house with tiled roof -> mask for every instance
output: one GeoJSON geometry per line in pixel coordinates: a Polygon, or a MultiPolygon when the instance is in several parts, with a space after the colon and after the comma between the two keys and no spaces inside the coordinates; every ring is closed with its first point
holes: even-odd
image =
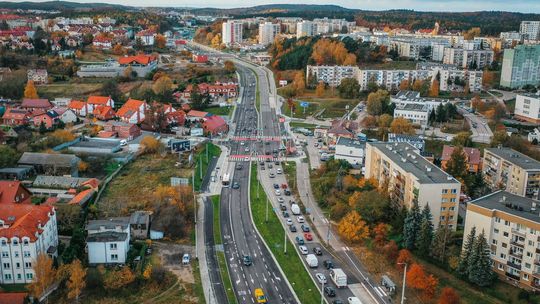
{"type": "MultiPolygon", "coordinates": [[[[203,83],[198,84],[196,90],[201,94],[209,94],[213,98],[219,97],[223,97],[227,99],[235,97],[238,95],[238,86],[233,83],[221,83],[217,82],[213,84],[203,83]]],[[[183,92],[177,92],[175,96],[180,99],[189,100],[195,88],[192,84],[188,84],[183,92]]]]}
{"type": "Polygon", "coordinates": [[[116,137],[125,139],[129,141],[135,139],[141,135],[141,129],[135,124],[123,122],[115,121],[109,121],[104,125],[104,130],[99,133],[98,136],[104,138],[116,137]]]}
{"type": "Polygon", "coordinates": [[[144,101],[134,99],[130,99],[118,110],[117,115],[121,120],[121,121],[130,123],[137,124],[141,123],[144,119],[145,115],[145,111],[147,110],[147,103],[144,101]]]}
{"type": "Polygon", "coordinates": [[[33,123],[35,127],[40,127],[42,123],[47,129],[51,129],[57,124],[59,120],[59,116],[58,113],[53,110],[49,110],[49,111],[39,113],[33,116],[33,123]]]}
{"type": "Polygon", "coordinates": [[[210,113],[202,111],[195,110],[191,110],[187,113],[186,118],[186,119],[193,122],[194,121],[199,121],[211,115],[210,113]]]}
{"type": "MultiPolygon", "coordinates": [[[[478,173],[481,169],[482,159],[480,150],[476,148],[463,147],[463,152],[465,156],[468,171],[472,173],[478,173]]],[[[446,171],[447,164],[451,157],[456,147],[448,145],[444,145],[442,154],[441,159],[441,168],[446,171]]]]}
{"type": "Polygon", "coordinates": [[[62,122],[66,124],[69,123],[73,123],[77,121],[77,117],[76,113],[72,110],[66,107],[54,107],[56,108],[51,109],[56,112],[59,116],[59,118],[62,122]]]}
{"type": "Polygon", "coordinates": [[[103,37],[95,37],[92,42],[92,44],[95,48],[102,49],[111,49],[112,47],[112,40],[111,38],[103,37]]]}
{"type": "Polygon", "coordinates": [[[130,56],[119,57],[118,62],[121,66],[127,66],[131,65],[132,66],[134,65],[145,66],[149,65],[153,63],[157,63],[157,57],[154,55],[150,55],[138,54],[140,55],[130,56]]]}
{"type": "Polygon", "coordinates": [[[29,123],[31,119],[31,116],[29,111],[24,109],[8,107],[6,111],[2,117],[2,124],[10,126],[18,126],[25,125],[29,123]]]}
{"type": "Polygon", "coordinates": [[[46,69],[29,69],[27,72],[27,79],[33,81],[35,85],[40,84],[47,84],[48,82],[48,73],[46,69]]]}
{"type": "Polygon", "coordinates": [[[135,39],[141,39],[143,45],[154,45],[155,38],[157,35],[156,31],[148,29],[146,30],[142,30],[135,34],[135,39]]]}
{"type": "Polygon", "coordinates": [[[228,130],[228,126],[224,119],[220,116],[214,115],[206,117],[205,116],[202,126],[205,133],[208,134],[215,136],[215,135],[222,134],[226,133],[228,130]]]}
{"type": "Polygon", "coordinates": [[[0,292],[0,303],[3,304],[24,304],[29,293],[25,292],[0,292]]]}
{"type": "Polygon", "coordinates": [[[166,114],[167,122],[167,124],[177,126],[182,126],[185,124],[186,118],[186,114],[184,111],[180,110],[178,111],[170,112],[166,114]]]}
{"type": "Polygon", "coordinates": [[[32,194],[20,181],[14,181],[0,180],[0,205],[17,203],[18,204],[29,204],[31,203],[30,199],[32,194]]]}
{"type": "Polygon", "coordinates": [[[47,111],[48,110],[52,108],[53,108],[53,104],[47,99],[32,99],[25,98],[22,102],[20,108],[25,109],[30,111],[41,110],[47,111]]]}
{"type": "Polygon", "coordinates": [[[93,96],[89,96],[87,100],[87,104],[92,106],[92,108],[94,108],[98,106],[109,106],[113,108],[114,108],[114,100],[110,97],[112,96],[103,96],[91,95],[93,96]]]}
{"type": "Polygon", "coordinates": [[[71,101],[68,106],[69,109],[73,111],[76,115],[85,117],[88,113],[88,107],[86,102],[78,100],[71,100],[71,101]]]}
{"type": "Polygon", "coordinates": [[[58,237],[56,215],[55,208],[50,205],[17,204],[10,203],[6,204],[0,204],[0,247],[3,255],[0,255],[0,265],[2,265],[2,276],[0,276],[0,284],[27,284],[32,282],[36,276],[33,267],[38,255],[43,253],[53,257],[57,256],[58,237]]]}
{"type": "Polygon", "coordinates": [[[93,112],[94,117],[95,117],[100,120],[105,121],[109,120],[114,118],[116,114],[115,112],[111,106],[104,105],[100,105],[95,108],[93,112]]]}

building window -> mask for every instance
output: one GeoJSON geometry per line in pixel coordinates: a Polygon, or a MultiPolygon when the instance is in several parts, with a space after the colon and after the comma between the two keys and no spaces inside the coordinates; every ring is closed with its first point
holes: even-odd
{"type": "Polygon", "coordinates": [[[494,229],[494,233],[497,234],[499,233],[499,230],[498,229],[494,229]]]}
{"type": "Polygon", "coordinates": [[[29,242],[26,238],[24,241],[23,239],[23,243],[25,246],[29,245],[29,242]]]}
{"type": "Polygon", "coordinates": [[[452,194],[456,194],[457,193],[457,189],[452,189],[451,192],[452,194]]]}
{"type": "Polygon", "coordinates": [[[506,254],[502,253],[501,252],[500,257],[501,259],[505,259],[506,261],[506,254]]]}
{"type": "Polygon", "coordinates": [[[24,251],[23,254],[24,257],[30,257],[30,252],[28,251],[24,251]]]}
{"type": "Polygon", "coordinates": [[[498,268],[499,270],[503,270],[504,268],[502,264],[498,264],[498,268]]]}
{"type": "Polygon", "coordinates": [[[9,252],[2,252],[2,257],[5,258],[9,257],[9,252]]]}
{"type": "Polygon", "coordinates": [[[32,263],[30,262],[25,262],[25,268],[30,269],[28,268],[32,268],[32,263]]]}
{"type": "Polygon", "coordinates": [[[533,256],[532,253],[527,251],[526,254],[527,257],[532,257],[533,256]]]}
{"type": "Polygon", "coordinates": [[[111,243],[110,246],[111,251],[112,250],[116,250],[117,248],[117,244],[115,243],[111,243]]]}
{"type": "Polygon", "coordinates": [[[116,254],[111,254],[111,260],[118,260],[118,255],[116,254]]]}
{"type": "Polygon", "coordinates": [[[10,269],[10,264],[8,263],[3,263],[3,268],[6,269],[10,269]]]}
{"type": "Polygon", "coordinates": [[[16,256],[14,257],[19,257],[19,252],[17,251],[15,251],[14,255],[16,256]]]}
{"type": "Polygon", "coordinates": [[[13,240],[13,245],[15,246],[19,244],[18,240],[13,240]]]}
{"type": "Polygon", "coordinates": [[[504,222],[505,226],[510,226],[510,222],[505,220],[505,224],[504,222]]]}
{"type": "Polygon", "coordinates": [[[496,223],[500,223],[501,219],[497,217],[495,217],[495,221],[496,223]]]}
{"type": "Polygon", "coordinates": [[[534,246],[535,245],[534,241],[529,240],[528,243],[529,246],[534,246]]]}
{"type": "Polygon", "coordinates": [[[32,280],[33,278],[33,274],[31,273],[26,273],[26,277],[28,280],[32,280]]]}
{"type": "Polygon", "coordinates": [[[456,202],[456,198],[451,198],[450,201],[454,203],[456,202]]]}
{"type": "Polygon", "coordinates": [[[445,194],[449,193],[448,192],[448,189],[442,189],[442,193],[445,194]]]}
{"type": "Polygon", "coordinates": [[[523,275],[523,279],[527,281],[529,281],[529,275],[525,273],[523,275]]]}
{"type": "Polygon", "coordinates": [[[509,236],[508,232],[503,232],[503,234],[506,238],[507,237],[509,236]]]}
{"type": "Polygon", "coordinates": [[[507,248],[507,243],[503,243],[500,245],[504,248],[507,248]]]}
{"type": "Polygon", "coordinates": [[[20,268],[20,264],[18,261],[16,264],[16,268],[19,269],[20,268]]]}
{"type": "Polygon", "coordinates": [[[12,278],[11,274],[5,274],[5,280],[11,280],[12,278]]]}
{"type": "Polygon", "coordinates": [[[497,240],[493,239],[492,242],[492,244],[497,245],[497,240]]]}
{"type": "Polygon", "coordinates": [[[525,263],[525,267],[529,269],[531,268],[531,264],[529,263],[525,263]]]}
{"type": "Polygon", "coordinates": [[[17,274],[17,280],[22,280],[22,275],[21,274],[17,274]]]}
{"type": "Polygon", "coordinates": [[[2,246],[7,246],[7,244],[6,240],[2,240],[2,243],[1,241],[2,246]]]}

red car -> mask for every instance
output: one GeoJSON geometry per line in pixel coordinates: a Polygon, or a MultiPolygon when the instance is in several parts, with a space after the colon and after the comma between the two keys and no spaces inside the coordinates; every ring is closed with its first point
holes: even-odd
{"type": "Polygon", "coordinates": [[[286,185],[285,183],[281,185],[282,190],[283,189],[287,189],[288,188],[287,183],[286,185]]]}
{"type": "Polygon", "coordinates": [[[307,241],[312,241],[313,239],[311,234],[309,233],[304,233],[304,237],[306,240],[307,241]]]}

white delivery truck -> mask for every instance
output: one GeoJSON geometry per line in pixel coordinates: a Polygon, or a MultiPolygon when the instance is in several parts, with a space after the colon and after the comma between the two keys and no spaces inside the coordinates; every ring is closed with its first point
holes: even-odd
{"type": "Polygon", "coordinates": [[[348,304],[362,304],[362,303],[359,298],[355,297],[348,297],[348,304]]]}
{"type": "Polygon", "coordinates": [[[317,268],[318,266],[318,261],[317,257],[313,254],[308,254],[305,259],[309,266],[309,267],[313,268],[317,268]]]}
{"type": "Polygon", "coordinates": [[[299,208],[298,204],[292,204],[291,207],[291,211],[293,215],[299,215],[301,214],[300,210],[300,206],[299,208]]]}
{"type": "Polygon", "coordinates": [[[330,270],[330,276],[332,280],[335,284],[337,288],[347,287],[347,276],[343,271],[343,270],[339,268],[335,268],[330,270]]]}

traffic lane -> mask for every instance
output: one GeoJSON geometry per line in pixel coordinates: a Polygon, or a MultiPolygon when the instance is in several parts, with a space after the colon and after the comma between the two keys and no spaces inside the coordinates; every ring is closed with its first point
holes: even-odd
{"type": "Polygon", "coordinates": [[[204,226],[205,234],[205,251],[207,252],[206,259],[209,271],[210,282],[213,290],[217,298],[226,299],[226,293],[224,287],[222,278],[219,270],[219,266],[215,252],[215,243],[213,231],[213,208],[211,200],[208,197],[204,198],[205,218],[204,226]]]}

